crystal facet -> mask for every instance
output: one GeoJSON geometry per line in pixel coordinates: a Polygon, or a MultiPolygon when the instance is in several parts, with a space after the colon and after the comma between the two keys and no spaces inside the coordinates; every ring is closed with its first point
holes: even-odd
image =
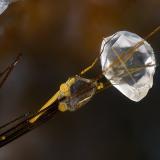
{"type": "Polygon", "coordinates": [[[153,78],[155,71],[156,63],[154,53],[152,48],[149,43],[136,34],[126,31],[120,31],[115,34],[111,36],[104,39],[102,43],[101,50],[101,62],[102,70],[104,75],[113,85],[115,87],[123,94],[130,99],[137,102],[144,98],[153,84],[153,78]]]}

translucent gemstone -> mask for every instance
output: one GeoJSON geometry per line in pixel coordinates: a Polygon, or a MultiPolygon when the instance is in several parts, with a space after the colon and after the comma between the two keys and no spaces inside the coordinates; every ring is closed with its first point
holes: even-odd
{"type": "Polygon", "coordinates": [[[0,0],[0,14],[1,14],[7,9],[9,4],[10,4],[11,0],[0,0]]]}
{"type": "Polygon", "coordinates": [[[144,98],[153,84],[153,78],[155,71],[156,63],[154,53],[152,48],[149,43],[144,40],[139,36],[136,34],[126,31],[120,31],[113,35],[104,39],[102,43],[101,50],[101,62],[102,70],[104,75],[113,85],[115,87],[123,94],[130,99],[137,102],[144,98]]]}

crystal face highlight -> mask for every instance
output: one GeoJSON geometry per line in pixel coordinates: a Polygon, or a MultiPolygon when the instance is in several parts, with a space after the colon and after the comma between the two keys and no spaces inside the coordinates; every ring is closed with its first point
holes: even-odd
{"type": "Polygon", "coordinates": [[[156,64],[155,57],[153,50],[149,43],[136,34],[126,31],[120,31],[115,34],[115,35],[105,38],[102,43],[101,50],[102,54],[101,55],[101,62],[102,70],[104,75],[113,85],[115,87],[123,94],[131,100],[138,102],[144,98],[153,84],[153,78],[155,71],[156,64]]]}

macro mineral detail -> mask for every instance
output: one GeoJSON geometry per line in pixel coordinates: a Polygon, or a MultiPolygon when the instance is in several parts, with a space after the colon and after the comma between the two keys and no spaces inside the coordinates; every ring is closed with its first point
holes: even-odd
{"type": "Polygon", "coordinates": [[[153,84],[153,78],[155,71],[156,66],[156,62],[154,52],[150,44],[146,41],[136,34],[126,31],[120,31],[118,32],[112,36],[105,38],[102,43],[101,50],[101,61],[102,71],[104,75],[113,85],[116,88],[123,94],[130,99],[137,102],[144,98],[153,84]]]}

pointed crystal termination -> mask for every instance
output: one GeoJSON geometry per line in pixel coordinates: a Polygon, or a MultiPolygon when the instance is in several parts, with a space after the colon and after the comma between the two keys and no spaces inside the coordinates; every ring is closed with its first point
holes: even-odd
{"type": "Polygon", "coordinates": [[[154,52],[152,48],[149,43],[144,40],[139,36],[136,34],[126,31],[120,31],[118,32],[112,36],[105,38],[102,43],[101,50],[102,54],[101,55],[101,63],[103,75],[112,83],[115,88],[116,88],[123,94],[131,100],[138,102],[144,98],[153,84],[153,78],[155,71],[156,66],[156,62],[154,52]]]}

